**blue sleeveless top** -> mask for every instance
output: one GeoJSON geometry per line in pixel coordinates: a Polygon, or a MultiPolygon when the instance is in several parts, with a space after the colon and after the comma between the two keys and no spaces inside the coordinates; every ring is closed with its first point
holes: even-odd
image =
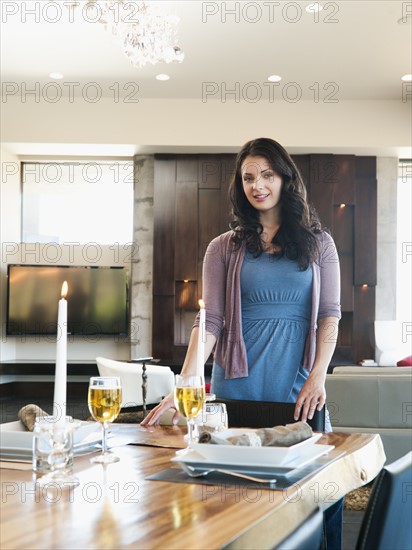
{"type": "Polygon", "coordinates": [[[256,258],[246,252],[240,275],[243,336],[247,352],[249,376],[242,378],[224,379],[224,370],[214,362],[212,374],[211,390],[219,398],[284,402],[296,402],[298,394],[309,374],[302,366],[305,344],[309,329],[311,312],[313,269],[300,271],[297,263],[286,258],[277,259],[267,252],[256,258]]]}

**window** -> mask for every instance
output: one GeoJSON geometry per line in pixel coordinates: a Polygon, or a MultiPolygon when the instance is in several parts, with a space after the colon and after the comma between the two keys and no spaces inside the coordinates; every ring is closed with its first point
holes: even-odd
{"type": "Polygon", "coordinates": [[[86,243],[95,242],[102,245],[115,243],[124,244],[132,242],[133,232],[133,161],[98,162],[94,161],[86,162],[24,163],[22,168],[22,242],[60,243],[71,242],[86,243]]]}
{"type": "Polygon", "coordinates": [[[412,274],[412,226],[411,215],[412,193],[412,161],[405,161],[400,163],[400,169],[398,181],[397,227],[397,321],[406,325],[405,330],[412,336],[407,326],[411,327],[412,319],[412,292],[411,288],[412,274]]]}

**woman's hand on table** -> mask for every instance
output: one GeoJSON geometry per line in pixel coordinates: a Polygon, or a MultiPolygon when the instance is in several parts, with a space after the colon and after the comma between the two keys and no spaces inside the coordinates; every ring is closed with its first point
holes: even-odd
{"type": "MultiPolygon", "coordinates": [[[[174,395],[172,391],[171,393],[164,398],[156,407],[149,411],[147,415],[144,419],[140,424],[142,426],[148,426],[159,425],[160,421],[160,417],[170,409],[175,408],[174,401],[174,395]]],[[[176,410],[173,416],[172,421],[174,425],[178,423],[179,415],[178,411],[176,410]]]]}
{"type": "Polygon", "coordinates": [[[312,371],[302,388],[298,396],[295,409],[294,419],[297,420],[305,421],[312,419],[316,408],[319,412],[324,407],[326,400],[325,381],[325,377],[322,372],[318,374],[312,371]]]}

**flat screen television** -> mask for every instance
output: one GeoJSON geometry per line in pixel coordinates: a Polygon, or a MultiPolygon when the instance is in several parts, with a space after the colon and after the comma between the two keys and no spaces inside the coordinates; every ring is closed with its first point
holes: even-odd
{"type": "Polygon", "coordinates": [[[128,273],[125,267],[25,265],[8,265],[6,334],[11,335],[57,335],[57,323],[58,301],[60,300],[63,282],[67,280],[68,286],[67,302],[68,306],[68,333],[74,335],[128,335],[128,307],[128,273]]]}

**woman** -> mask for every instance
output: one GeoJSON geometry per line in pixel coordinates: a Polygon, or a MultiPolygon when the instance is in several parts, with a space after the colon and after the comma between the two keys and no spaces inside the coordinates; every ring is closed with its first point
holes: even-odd
{"type": "MultiPolygon", "coordinates": [[[[285,149],[275,141],[267,138],[259,138],[245,144],[237,157],[234,175],[229,190],[233,211],[232,230],[219,236],[210,243],[205,255],[203,271],[203,299],[206,305],[206,329],[205,362],[214,348],[211,390],[219,398],[246,399],[296,403],[294,419],[305,421],[312,418],[316,408],[320,411],[326,402],[325,377],[336,343],[338,321],[340,317],[340,285],[339,264],[335,245],[329,234],[321,230],[319,219],[307,202],[305,186],[295,164],[285,149]]],[[[196,373],[198,327],[195,321],[182,371],[188,373],[196,373]]],[[[158,424],[160,416],[173,406],[173,395],[169,395],[147,416],[142,425],[158,424]]],[[[328,418],[326,430],[331,429],[328,418]]]]}
{"type": "MultiPolygon", "coordinates": [[[[335,347],[340,316],[340,282],[339,263],[335,245],[329,234],[322,230],[318,217],[307,202],[305,186],[295,164],[287,152],[279,143],[266,137],[247,142],[237,156],[235,171],[229,190],[233,211],[232,229],[213,240],[206,251],[203,269],[203,299],[206,305],[206,325],[205,362],[214,349],[211,390],[219,398],[244,399],[295,403],[294,420],[311,420],[316,409],[321,410],[325,404],[325,377],[335,347]]],[[[339,550],[341,546],[343,499],[326,510],[323,548],[339,550]]],[[[196,373],[197,363],[198,321],[194,323],[182,373],[196,373]]],[[[158,424],[161,415],[174,406],[172,393],[149,413],[141,425],[158,424]]],[[[326,431],[332,430],[327,414],[326,431]]],[[[172,420],[177,423],[177,411],[172,420]]]]}

